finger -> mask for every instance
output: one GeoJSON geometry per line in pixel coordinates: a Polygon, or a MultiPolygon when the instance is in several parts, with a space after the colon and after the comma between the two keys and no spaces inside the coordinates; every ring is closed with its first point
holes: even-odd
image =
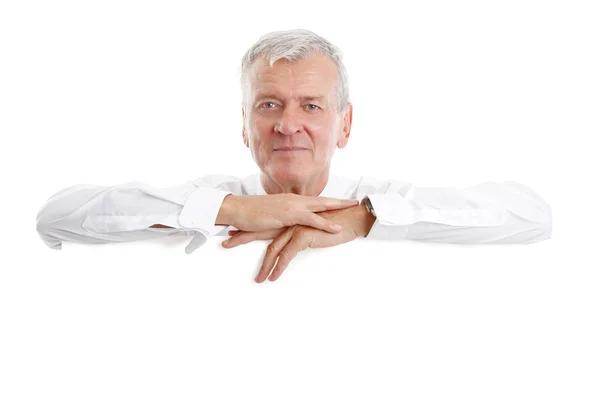
{"type": "Polygon", "coordinates": [[[262,265],[255,279],[256,283],[261,283],[266,279],[274,265],[279,253],[285,246],[289,242],[293,235],[294,230],[295,229],[291,228],[286,230],[279,236],[272,241],[267,248],[263,261],[262,265]]]}
{"type": "Polygon", "coordinates": [[[232,236],[239,233],[240,232],[242,231],[238,230],[231,230],[227,232],[229,233],[228,234],[231,236],[232,236]]]}
{"type": "Polygon", "coordinates": [[[277,264],[273,270],[269,278],[270,281],[274,281],[279,278],[288,266],[292,259],[296,257],[299,252],[305,248],[302,244],[304,240],[299,236],[294,236],[282,250],[280,251],[278,259],[277,264]]]}
{"type": "Polygon", "coordinates": [[[271,230],[258,232],[243,232],[239,233],[232,237],[222,242],[223,247],[232,248],[242,244],[245,244],[255,240],[264,240],[273,239],[280,235],[286,228],[279,228],[271,230]]]}
{"type": "Polygon", "coordinates": [[[257,240],[257,232],[245,232],[236,234],[230,238],[225,240],[221,243],[223,247],[228,248],[232,248],[238,245],[248,243],[254,240],[257,240]]]}
{"type": "Polygon", "coordinates": [[[308,209],[314,212],[339,209],[355,206],[359,204],[358,200],[341,199],[326,197],[315,197],[314,202],[309,205],[308,209]]]}
{"type": "Polygon", "coordinates": [[[311,212],[307,212],[301,220],[299,224],[308,226],[331,233],[339,233],[343,228],[343,227],[330,220],[311,212]]]}

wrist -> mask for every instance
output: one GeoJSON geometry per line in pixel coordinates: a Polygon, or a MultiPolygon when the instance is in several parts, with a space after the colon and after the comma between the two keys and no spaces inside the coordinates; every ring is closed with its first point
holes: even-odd
{"type": "Polygon", "coordinates": [[[238,197],[240,197],[230,194],[224,198],[218,213],[215,224],[218,225],[235,226],[235,212],[236,208],[235,204],[238,197]]]}
{"type": "Polygon", "coordinates": [[[355,207],[356,219],[355,217],[354,231],[356,235],[362,237],[366,237],[369,233],[376,220],[376,216],[371,213],[367,207],[363,204],[359,204],[359,205],[355,207]]]}

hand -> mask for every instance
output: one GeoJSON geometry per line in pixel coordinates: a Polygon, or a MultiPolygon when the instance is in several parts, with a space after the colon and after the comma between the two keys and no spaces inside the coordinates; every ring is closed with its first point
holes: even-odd
{"type": "Polygon", "coordinates": [[[230,248],[256,240],[275,239],[268,247],[262,266],[255,280],[258,284],[264,281],[275,264],[276,259],[279,258],[278,263],[270,277],[269,281],[275,281],[283,272],[293,258],[302,250],[309,248],[315,248],[330,247],[351,241],[357,237],[367,235],[374,221],[373,217],[361,206],[346,209],[319,213],[319,215],[337,222],[344,226],[343,230],[336,234],[327,233],[310,227],[300,226],[295,226],[270,230],[261,232],[230,231],[231,238],[222,243],[223,247],[230,248]]]}
{"type": "Polygon", "coordinates": [[[297,225],[308,226],[332,233],[338,233],[343,227],[337,227],[335,223],[315,213],[319,212],[342,209],[358,205],[358,200],[350,200],[289,194],[277,194],[275,195],[255,195],[241,196],[227,195],[224,199],[216,221],[216,225],[231,225],[241,230],[248,231],[263,231],[297,225]]]}
{"type": "Polygon", "coordinates": [[[275,238],[267,248],[260,271],[254,280],[258,283],[262,283],[273,269],[269,280],[274,281],[280,276],[287,267],[292,259],[301,251],[310,248],[317,248],[330,247],[348,242],[355,239],[357,236],[352,230],[344,229],[341,232],[334,234],[310,227],[299,225],[276,229],[260,232],[248,232],[238,231],[239,233],[229,233],[233,235],[227,244],[223,244],[224,247],[231,248],[243,243],[247,243],[254,240],[275,238]]]}

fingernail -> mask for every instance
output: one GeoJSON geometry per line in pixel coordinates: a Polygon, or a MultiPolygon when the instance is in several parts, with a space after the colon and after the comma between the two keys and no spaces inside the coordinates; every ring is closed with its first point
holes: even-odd
{"type": "Polygon", "coordinates": [[[333,224],[333,228],[337,230],[339,230],[343,229],[343,227],[339,225],[335,224],[333,224]]]}
{"type": "Polygon", "coordinates": [[[222,242],[223,247],[224,246],[226,245],[229,244],[229,239],[225,240],[222,242]]]}

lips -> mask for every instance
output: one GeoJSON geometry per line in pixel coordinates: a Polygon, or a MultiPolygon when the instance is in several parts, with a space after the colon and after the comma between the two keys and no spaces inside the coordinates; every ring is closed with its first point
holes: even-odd
{"type": "Polygon", "coordinates": [[[295,151],[304,150],[308,150],[307,148],[295,146],[291,146],[293,147],[281,147],[273,150],[276,151],[295,151]]]}

